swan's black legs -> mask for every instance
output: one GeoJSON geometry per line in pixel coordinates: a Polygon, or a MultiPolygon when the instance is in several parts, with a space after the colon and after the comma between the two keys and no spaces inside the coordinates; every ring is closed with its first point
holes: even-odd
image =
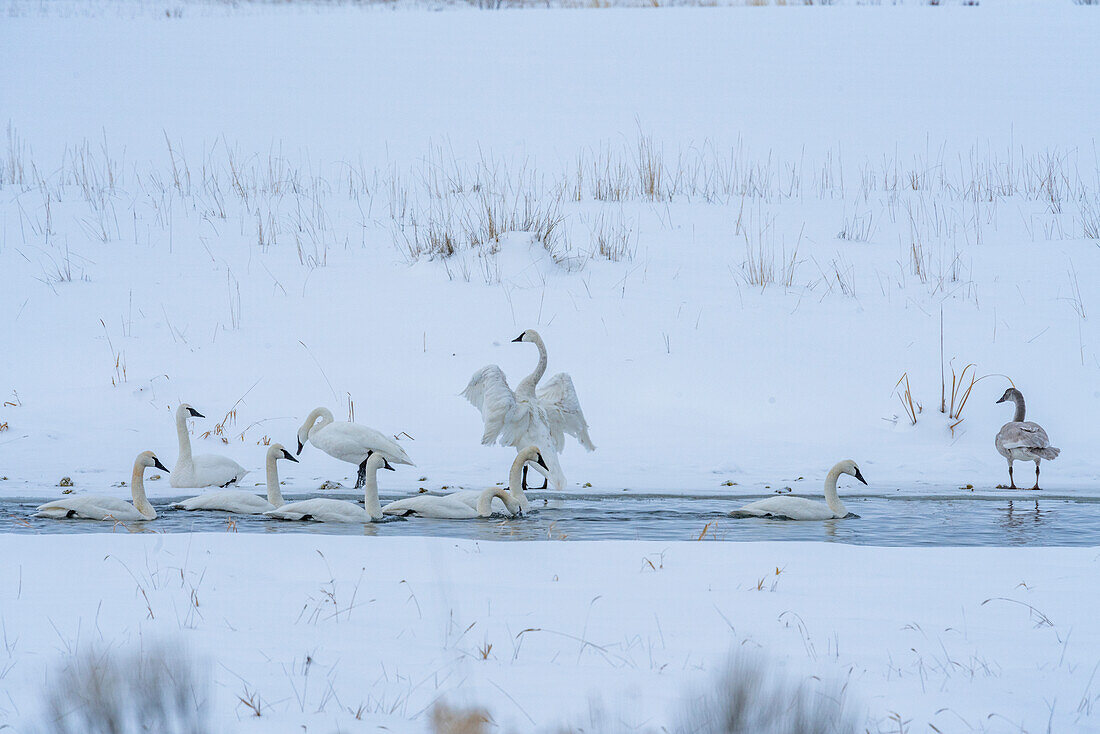
{"type": "Polygon", "coordinates": [[[1039,483],[1039,476],[1040,472],[1039,465],[1039,461],[1036,461],[1036,467],[1035,471],[1036,475],[1035,485],[1030,489],[1035,490],[1040,490],[1039,483]]]}
{"type": "Polygon", "coordinates": [[[528,489],[527,482],[528,467],[525,462],[522,468],[522,481],[521,485],[523,490],[525,491],[528,489]]]}
{"type": "Polygon", "coordinates": [[[358,472],[357,481],[354,488],[357,489],[361,488],[365,486],[365,479],[367,459],[366,459],[359,465],[358,472]]]}
{"type": "Polygon", "coordinates": [[[544,478],[544,482],[542,486],[536,489],[544,490],[548,489],[548,478],[544,478]]]}

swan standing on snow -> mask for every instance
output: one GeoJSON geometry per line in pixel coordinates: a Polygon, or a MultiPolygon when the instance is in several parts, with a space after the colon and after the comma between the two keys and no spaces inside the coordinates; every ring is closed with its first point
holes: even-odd
{"type": "Polygon", "coordinates": [[[131,486],[132,504],[113,497],[90,495],[80,495],[64,498],[38,506],[35,516],[54,519],[80,518],[103,521],[135,521],[152,520],[157,517],[157,513],[147,500],[143,482],[144,468],[153,467],[169,472],[151,450],[137,455],[133,468],[131,486]]]}
{"type": "Polygon", "coordinates": [[[244,490],[225,490],[208,493],[182,501],[174,505],[175,508],[189,511],[214,510],[240,514],[260,514],[279,507],[285,504],[280,489],[276,460],[284,459],[297,463],[299,461],[280,444],[276,443],[270,446],[266,454],[266,471],[267,499],[244,490]]]}
{"type": "Polygon", "coordinates": [[[509,474],[509,484],[507,492],[496,486],[483,491],[473,490],[462,490],[446,495],[421,495],[392,502],[382,508],[384,514],[399,515],[410,513],[427,517],[463,519],[492,515],[492,501],[494,497],[500,498],[507,512],[513,516],[529,510],[529,501],[522,488],[521,472],[528,461],[546,468],[539,449],[533,445],[521,450],[514,461],[509,474]]]}
{"type": "MultiPolygon", "coordinates": [[[[566,373],[555,374],[541,389],[537,386],[547,368],[547,353],[543,340],[535,330],[529,329],[512,341],[534,343],[539,351],[539,359],[534,371],[520,382],[514,392],[509,387],[506,376],[497,365],[486,366],[474,374],[462,395],[481,412],[485,426],[481,443],[491,445],[499,439],[500,444],[514,446],[517,450],[533,445],[541,449],[547,468],[538,468],[547,478],[544,489],[552,479],[557,489],[564,489],[566,480],[556,456],[564,449],[564,433],[572,435],[589,451],[595,450],[571,377],[566,373]]],[[[526,489],[527,464],[523,463],[522,488],[526,489]]]]}
{"type": "Polygon", "coordinates": [[[191,417],[206,417],[185,403],[179,406],[176,412],[176,422],[179,446],[179,456],[171,474],[170,485],[175,488],[198,488],[210,486],[226,487],[237,482],[248,472],[236,462],[224,456],[211,454],[192,456],[191,443],[187,428],[187,420],[191,417]]]}
{"type": "Polygon", "coordinates": [[[800,497],[788,496],[773,497],[753,502],[729,513],[731,517],[768,517],[791,520],[823,520],[857,516],[849,514],[837,495],[837,480],[841,474],[851,475],[861,482],[867,484],[858,467],[852,460],[845,460],[836,464],[829,472],[825,481],[825,492],[826,504],[800,497]]]}
{"type": "Polygon", "coordinates": [[[1052,460],[1058,457],[1060,449],[1051,447],[1048,436],[1044,429],[1036,423],[1025,420],[1026,405],[1022,393],[1014,388],[1008,388],[997,403],[1011,401],[1015,403],[1015,414],[1013,420],[1002,427],[995,438],[995,445],[999,453],[1007,459],[1010,478],[1010,486],[999,485],[998,488],[1016,489],[1013,476],[1013,460],[1034,461],[1036,478],[1033,490],[1039,490],[1040,461],[1043,459],[1052,460]]]}
{"type": "Polygon", "coordinates": [[[414,466],[404,449],[394,440],[374,429],[351,422],[335,422],[332,413],[326,408],[318,407],[309,414],[298,432],[298,445],[297,454],[300,455],[307,441],[334,458],[359,465],[356,489],[364,486],[367,462],[372,453],[381,454],[387,461],[414,466]]]}
{"type": "Polygon", "coordinates": [[[310,520],[320,522],[351,523],[365,523],[383,519],[383,513],[378,497],[377,470],[381,468],[394,470],[381,453],[373,453],[364,463],[365,478],[364,507],[351,502],[327,498],[317,498],[285,504],[278,508],[265,512],[265,514],[278,519],[300,521],[310,520]]]}

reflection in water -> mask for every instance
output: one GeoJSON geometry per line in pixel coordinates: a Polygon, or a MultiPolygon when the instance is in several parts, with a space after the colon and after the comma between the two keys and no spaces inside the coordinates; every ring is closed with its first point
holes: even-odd
{"type": "Polygon", "coordinates": [[[487,540],[687,540],[752,541],[775,540],[818,541],[881,546],[1006,545],[1100,545],[1100,499],[1007,499],[864,497],[844,498],[850,510],[861,517],[818,522],[800,522],[759,518],[731,519],[727,512],[750,498],[598,495],[594,496],[553,495],[548,502],[534,501],[534,511],[519,519],[499,517],[475,520],[396,519],[380,523],[347,525],[273,520],[259,516],[234,516],[219,512],[186,512],[171,509],[174,498],[154,502],[159,515],[155,521],[128,524],[74,520],[48,520],[31,517],[40,500],[0,500],[0,532],[24,534],[119,532],[253,532],[375,536],[438,536],[487,540]]]}

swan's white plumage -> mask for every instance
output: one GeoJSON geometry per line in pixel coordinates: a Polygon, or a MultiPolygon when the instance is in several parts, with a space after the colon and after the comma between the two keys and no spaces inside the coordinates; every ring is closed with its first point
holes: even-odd
{"type": "Polygon", "coordinates": [[[168,471],[150,450],[138,455],[133,466],[131,485],[132,504],[117,498],[94,495],[77,495],[63,498],[46,503],[38,507],[35,516],[44,518],[57,519],[78,518],[102,521],[139,521],[152,520],[157,517],[156,511],[147,500],[143,482],[144,468],[149,467],[156,467],[164,471],[168,471]]]}
{"type": "Polygon", "coordinates": [[[210,486],[224,487],[237,482],[249,472],[236,462],[225,456],[210,454],[193,456],[190,439],[187,429],[187,419],[193,416],[204,417],[185,402],[179,406],[176,412],[176,419],[179,448],[179,457],[171,472],[170,485],[175,488],[198,488],[210,486]]]}
{"type": "Polygon", "coordinates": [[[373,453],[367,461],[365,469],[364,507],[348,501],[326,498],[317,498],[284,504],[280,507],[268,511],[263,514],[279,519],[296,521],[309,520],[320,522],[343,523],[365,523],[384,518],[378,497],[377,472],[379,468],[391,468],[382,453],[373,453]]]}
{"type": "Polygon", "coordinates": [[[437,499],[446,499],[449,506],[456,503],[464,505],[466,510],[455,509],[455,513],[474,512],[461,517],[484,516],[491,513],[495,508],[514,515],[528,510],[530,505],[522,486],[522,466],[528,462],[541,469],[537,463],[542,457],[540,450],[532,445],[520,450],[512,464],[509,474],[507,494],[500,487],[493,487],[486,490],[461,490],[445,495],[421,495],[389,503],[382,508],[385,514],[398,515],[415,512],[419,509],[430,505],[437,499]]]}
{"type": "Polygon", "coordinates": [[[533,372],[521,381],[513,392],[499,366],[489,365],[475,372],[462,394],[481,413],[484,424],[482,443],[489,446],[495,442],[520,449],[530,445],[540,447],[547,468],[535,467],[552,481],[557,489],[563,489],[567,483],[556,455],[564,449],[564,434],[573,435],[589,451],[596,449],[588,434],[588,428],[571,377],[565,373],[556,374],[541,388],[537,388],[547,366],[547,351],[537,331],[528,329],[515,340],[534,343],[539,351],[539,360],[533,372]]]}
{"type": "Polygon", "coordinates": [[[285,504],[280,489],[276,462],[281,459],[298,462],[281,444],[275,443],[270,446],[266,454],[267,494],[265,498],[244,490],[225,490],[207,493],[177,503],[174,507],[178,509],[193,511],[207,510],[228,512],[238,514],[262,514],[285,504]]]}
{"type": "Polygon", "coordinates": [[[390,462],[409,465],[414,465],[405,450],[392,438],[376,430],[360,424],[347,422],[335,422],[331,412],[324,408],[316,408],[309,415],[299,430],[298,437],[301,446],[307,442],[337,459],[359,465],[367,459],[370,452],[379,452],[390,462]]]}
{"type": "Polygon", "coordinates": [[[537,389],[537,396],[548,415],[551,434],[557,453],[564,449],[564,432],[572,435],[589,451],[594,451],[595,447],[588,434],[588,425],[584,417],[571,377],[566,373],[558,373],[537,389]]]}
{"type": "Polygon", "coordinates": [[[836,485],[840,474],[848,474],[866,484],[855,462],[847,459],[838,463],[831,469],[826,477],[824,491],[826,503],[788,495],[768,498],[749,503],[729,514],[734,517],[770,517],[781,519],[804,521],[813,521],[847,517],[848,512],[837,496],[836,485]]]}
{"type": "Polygon", "coordinates": [[[492,487],[477,493],[476,505],[472,507],[455,494],[445,495],[420,495],[390,503],[382,508],[384,514],[397,515],[411,514],[429,518],[446,519],[469,519],[489,517],[492,513],[492,500],[498,498],[504,503],[509,514],[516,515],[521,512],[518,502],[501,487],[492,487]]]}

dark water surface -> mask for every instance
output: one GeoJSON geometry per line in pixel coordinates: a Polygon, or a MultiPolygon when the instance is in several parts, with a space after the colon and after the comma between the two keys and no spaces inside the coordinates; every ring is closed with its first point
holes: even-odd
{"type": "MultiPolygon", "coordinates": [[[[1015,498],[902,497],[869,496],[844,498],[845,506],[860,518],[811,522],[728,518],[726,512],[758,497],[643,495],[572,495],[557,493],[546,500],[532,493],[532,512],[514,520],[500,516],[474,520],[442,520],[415,518],[364,525],[277,521],[261,516],[233,515],[220,512],[184,512],[169,507],[181,498],[153,500],[159,516],[155,521],[116,527],[113,523],[82,520],[50,520],[31,517],[41,499],[0,499],[0,533],[39,534],[140,531],[185,532],[192,531],[361,535],[419,535],[491,540],[694,540],[701,536],[722,541],[820,541],[883,546],[1100,546],[1100,499],[1047,497],[1025,494],[1015,498]]],[[[355,500],[354,494],[324,494],[333,498],[355,500]]],[[[288,502],[306,497],[288,497],[288,502]]]]}

